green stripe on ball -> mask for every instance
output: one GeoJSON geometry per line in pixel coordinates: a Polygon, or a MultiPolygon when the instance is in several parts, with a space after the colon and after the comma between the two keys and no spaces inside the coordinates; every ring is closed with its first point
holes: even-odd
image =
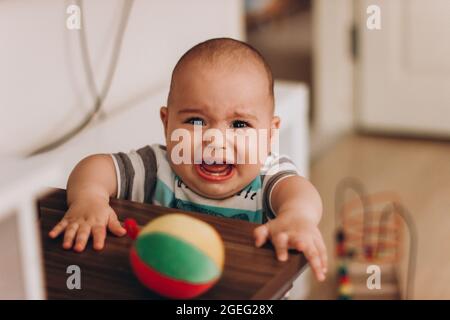
{"type": "Polygon", "coordinates": [[[143,234],[139,236],[135,244],[137,253],[144,263],[158,272],[172,278],[193,283],[203,283],[208,282],[220,276],[220,271],[211,258],[195,247],[184,241],[167,234],[159,232],[153,232],[151,233],[143,234]]]}

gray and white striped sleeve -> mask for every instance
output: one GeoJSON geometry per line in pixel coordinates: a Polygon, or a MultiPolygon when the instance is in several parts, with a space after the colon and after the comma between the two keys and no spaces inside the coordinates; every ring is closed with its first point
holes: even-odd
{"type": "Polygon", "coordinates": [[[281,156],[273,155],[269,157],[268,161],[263,169],[261,177],[262,181],[263,201],[263,207],[268,219],[273,219],[276,215],[272,207],[271,200],[271,194],[274,188],[279,182],[288,177],[293,176],[299,176],[300,174],[297,168],[293,162],[290,158],[286,156],[281,156]]]}
{"type": "Polygon", "coordinates": [[[120,152],[111,154],[116,171],[117,181],[117,198],[130,200],[140,202],[151,203],[154,188],[156,180],[157,168],[157,163],[155,153],[151,146],[146,146],[136,151],[134,150],[127,153],[120,152]]]}

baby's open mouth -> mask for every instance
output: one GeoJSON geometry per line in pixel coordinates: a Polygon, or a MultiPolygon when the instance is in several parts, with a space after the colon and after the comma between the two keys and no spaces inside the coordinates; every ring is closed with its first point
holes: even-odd
{"type": "Polygon", "coordinates": [[[204,162],[201,164],[196,164],[195,167],[197,172],[200,176],[206,180],[216,182],[227,180],[233,176],[235,169],[233,165],[229,164],[208,164],[204,162]]]}

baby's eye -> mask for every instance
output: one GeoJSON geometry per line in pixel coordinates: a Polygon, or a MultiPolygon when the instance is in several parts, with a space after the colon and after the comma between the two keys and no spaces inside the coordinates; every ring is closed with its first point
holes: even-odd
{"type": "Polygon", "coordinates": [[[236,120],[232,122],[232,127],[235,128],[245,128],[250,126],[249,123],[241,120],[236,120]]]}
{"type": "Polygon", "coordinates": [[[185,123],[187,123],[193,125],[199,125],[203,126],[205,125],[205,121],[202,119],[198,117],[192,117],[185,121],[185,123]]]}

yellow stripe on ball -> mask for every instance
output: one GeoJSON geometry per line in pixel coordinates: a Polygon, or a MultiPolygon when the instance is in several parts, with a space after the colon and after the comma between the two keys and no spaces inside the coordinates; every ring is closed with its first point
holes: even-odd
{"type": "Polygon", "coordinates": [[[173,213],[159,217],[153,220],[141,230],[140,235],[155,232],[162,232],[182,240],[196,247],[210,257],[214,261],[218,268],[222,269],[224,264],[224,249],[222,240],[216,230],[207,223],[184,214],[173,213]]]}

